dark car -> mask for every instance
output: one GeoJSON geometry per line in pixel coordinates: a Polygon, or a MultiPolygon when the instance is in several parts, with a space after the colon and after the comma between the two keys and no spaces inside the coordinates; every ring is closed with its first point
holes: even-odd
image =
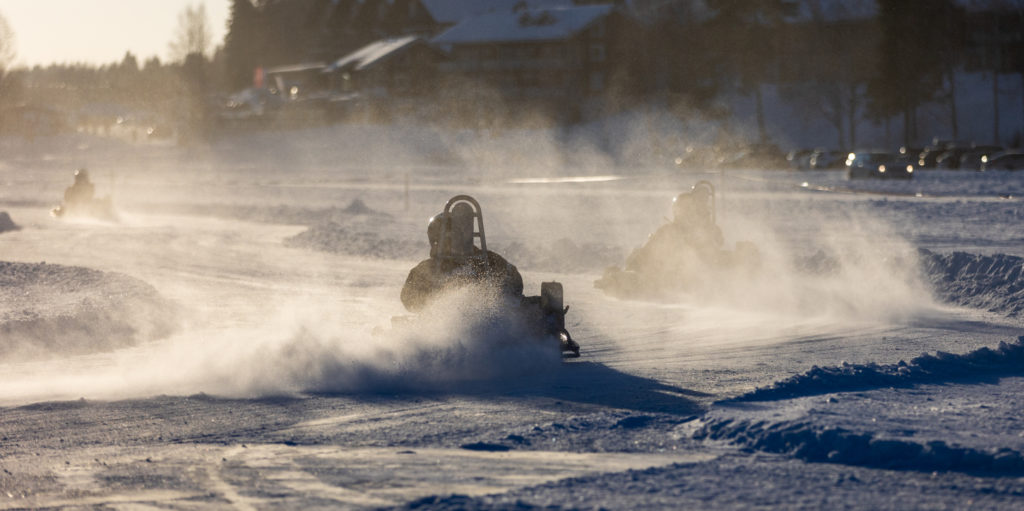
{"type": "Polygon", "coordinates": [[[935,168],[938,157],[956,144],[952,141],[947,141],[933,140],[932,144],[923,148],[919,154],[917,163],[914,168],[931,169],[935,168]]]}
{"type": "Polygon", "coordinates": [[[805,170],[810,168],[810,160],[814,153],[814,151],[809,149],[804,149],[800,150],[793,150],[786,154],[786,159],[793,170],[805,170]]]}
{"type": "Polygon", "coordinates": [[[982,158],[982,166],[981,170],[985,171],[990,170],[1024,170],[1024,153],[1013,151],[1007,151],[982,158]]]}
{"type": "Polygon", "coordinates": [[[914,166],[898,156],[885,151],[859,151],[850,153],[846,161],[848,179],[877,178],[875,179],[908,179],[913,177],[914,166]]]}
{"type": "Polygon", "coordinates": [[[963,155],[971,151],[974,146],[955,145],[949,147],[937,155],[935,159],[935,168],[939,169],[956,170],[960,169],[960,162],[963,155]]]}
{"type": "Polygon", "coordinates": [[[811,169],[819,170],[834,169],[840,169],[845,168],[845,161],[848,153],[842,151],[832,150],[818,149],[813,152],[809,161],[809,165],[811,169]]]}
{"type": "Polygon", "coordinates": [[[1004,151],[1003,146],[989,145],[976,146],[969,151],[963,154],[960,159],[959,168],[963,170],[969,170],[980,171],[982,168],[982,158],[988,158],[997,153],[1004,151]]]}

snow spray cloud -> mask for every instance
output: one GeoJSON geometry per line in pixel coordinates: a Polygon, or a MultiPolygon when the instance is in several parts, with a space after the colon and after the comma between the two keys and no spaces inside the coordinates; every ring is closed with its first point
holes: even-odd
{"type": "Polygon", "coordinates": [[[181,395],[201,393],[238,398],[291,395],[309,392],[338,393],[416,392],[429,391],[458,392],[555,369],[562,363],[557,343],[534,338],[509,311],[517,306],[485,290],[465,288],[441,297],[414,321],[375,333],[355,331],[338,323],[336,311],[312,310],[317,307],[302,303],[285,309],[276,321],[269,321],[257,329],[197,330],[182,333],[163,342],[90,359],[68,359],[62,362],[22,366],[0,378],[0,403],[19,403],[50,399],[118,399],[162,394],[181,395]]]}
{"type": "Polygon", "coordinates": [[[753,240],[758,247],[762,263],[755,275],[726,274],[722,288],[733,291],[722,295],[734,304],[791,313],[802,317],[823,316],[838,320],[867,321],[899,321],[921,314],[935,306],[931,291],[923,279],[916,249],[907,241],[898,236],[884,218],[880,218],[858,202],[830,201],[826,203],[798,200],[785,204],[769,204],[755,199],[739,207],[723,224],[729,240],[753,240]]]}

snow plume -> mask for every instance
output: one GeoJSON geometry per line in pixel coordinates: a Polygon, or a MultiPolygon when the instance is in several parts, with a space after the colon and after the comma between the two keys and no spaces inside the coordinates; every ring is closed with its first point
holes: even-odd
{"type": "Polygon", "coordinates": [[[483,383],[557,368],[560,363],[557,341],[541,338],[529,330],[515,314],[519,305],[499,296],[487,289],[471,287],[461,289],[441,297],[416,317],[396,319],[391,329],[381,329],[367,336],[340,336],[324,329],[322,324],[300,323],[284,342],[250,352],[245,365],[252,369],[232,376],[223,390],[230,394],[268,394],[280,392],[329,392],[457,391],[483,383]]]}
{"type": "Polygon", "coordinates": [[[178,395],[200,393],[243,398],[316,392],[329,393],[356,393],[446,391],[456,392],[474,389],[480,384],[495,383],[557,368],[562,362],[556,341],[538,338],[510,312],[518,306],[483,290],[466,288],[440,298],[416,319],[379,332],[363,331],[338,319],[337,312],[309,302],[282,308],[276,320],[271,318],[256,328],[191,330],[160,342],[99,357],[70,359],[54,363],[19,366],[0,379],[0,402],[26,402],[53,399],[114,399],[166,394],[178,395]]]}
{"type": "Polygon", "coordinates": [[[756,200],[744,201],[731,196],[725,207],[719,206],[719,224],[725,237],[726,254],[735,253],[739,242],[749,242],[755,246],[761,262],[752,268],[742,265],[715,273],[700,294],[700,302],[802,318],[814,317],[829,318],[837,322],[880,322],[903,321],[935,309],[935,304],[927,282],[923,279],[916,249],[893,231],[884,220],[856,211],[817,213],[816,204],[798,201],[788,204],[769,204],[756,200]],[[814,214],[816,221],[802,223],[802,229],[808,229],[792,241],[793,217],[814,214]]]}

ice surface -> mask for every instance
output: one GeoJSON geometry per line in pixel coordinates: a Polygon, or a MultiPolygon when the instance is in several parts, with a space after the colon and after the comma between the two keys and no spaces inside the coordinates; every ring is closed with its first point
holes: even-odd
{"type": "Polygon", "coordinates": [[[19,331],[38,343],[56,339],[54,332],[89,338],[82,351],[58,350],[33,361],[0,360],[0,497],[12,507],[129,505],[150,506],[493,508],[704,508],[1019,509],[1021,501],[1021,270],[1024,173],[927,172],[903,183],[850,182],[831,172],[682,171],[629,157],[651,151],[645,123],[629,121],[628,127],[590,126],[586,135],[531,129],[472,133],[417,126],[348,126],[232,136],[207,146],[184,148],[75,136],[21,143],[2,140],[0,204],[23,228],[2,234],[4,328],[14,329],[24,317],[44,318],[57,329],[19,331]],[[455,193],[470,193],[483,204],[489,244],[521,269],[529,295],[550,279],[565,284],[568,327],[583,347],[583,358],[563,363],[557,353],[525,340],[499,300],[453,294],[417,323],[393,327],[391,317],[405,315],[397,296],[409,268],[426,255],[425,222],[455,193]],[[663,302],[614,300],[592,286],[605,265],[616,264],[665,221],[672,197],[702,178],[714,181],[726,245],[752,240],[765,256],[764,272],[755,278],[724,277],[714,292],[663,302]],[[118,224],[61,222],[47,216],[75,167],[88,162],[99,194],[112,194],[125,220],[118,224]],[[146,317],[166,320],[163,302],[178,308],[169,335],[134,334],[123,344],[107,333],[146,317]],[[86,310],[99,311],[108,329],[90,331],[74,321],[86,310]]]}

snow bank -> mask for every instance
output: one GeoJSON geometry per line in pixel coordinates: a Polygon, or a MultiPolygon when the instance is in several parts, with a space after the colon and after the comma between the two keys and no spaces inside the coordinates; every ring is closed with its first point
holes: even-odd
{"type": "Polygon", "coordinates": [[[0,262],[0,357],[5,359],[44,358],[62,355],[106,351],[165,336],[174,329],[176,319],[175,308],[160,296],[152,286],[129,276],[77,267],[71,267],[42,263],[36,264],[0,262]]]}
{"type": "Polygon", "coordinates": [[[920,250],[920,259],[926,278],[930,280],[940,298],[954,304],[973,307],[1004,314],[1011,317],[1020,317],[1024,311],[1024,258],[1002,254],[988,256],[959,252],[943,255],[924,249],[920,250]]]}
{"type": "Polygon", "coordinates": [[[807,461],[837,463],[879,468],[927,471],[957,471],[1009,475],[1024,475],[1024,454],[1005,448],[978,449],[953,445],[940,440],[923,443],[906,440],[884,438],[874,432],[857,433],[839,428],[821,426],[809,421],[787,422],[739,421],[727,418],[707,420],[694,436],[698,439],[721,440],[766,452],[788,454],[807,461]]]}
{"type": "Polygon", "coordinates": [[[990,392],[965,383],[989,382],[992,378],[1021,376],[1024,365],[1024,336],[1012,343],[1002,343],[995,349],[983,348],[959,356],[942,352],[891,365],[864,364],[814,369],[730,400],[717,403],[701,420],[692,434],[696,439],[725,441],[745,448],[790,455],[806,461],[837,463],[888,469],[971,472],[1005,475],[1024,475],[1024,460],[1016,430],[1016,404],[1007,403],[1004,410],[994,410],[971,391],[986,395],[990,392]],[[948,433],[950,421],[978,434],[960,436],[948,433]],[[982,428],[972,424],[976,420],[993,422],[993,428],[982,428]],[[805,398],[828,393],[841,393],[823,400],[805,398]],[[1011,420],[1008,432],[1001,420],[1011,420]],[[931,425],[938,424],[938,437],[931,425]],[[915,390],[896,390],[914,386],[915,390]]]}
{"type": "Polygon", "coordinates": [[[15,224],[8,213],[5,211],[0,211],[0,233],[17,230],[21,228],[15,224]]]}
{"type": "Polygon", "coordinates": [[[395,232],[395,221],[388,215],[371,209],[360,200],[356,198],[344,209],[334,208],[320,215],[316,222],[305,231],[284,240],[285,246],[373,258],[402,259],[414,259],[429,252],[424,235],[399,239],[388,235],[395,232]]]}
{"type": "Polygon", "coordinates": [[[975,377],[1021,374],[1024,363],[1024,337],[1020,337],[1015,343],[1002,343],[994,350],[986,347],[961,355],[939,352],[934,355],[924,354],[911,360],[909,364],[903,361],[890,365],[845,363],[837,367],[814,367],[806,372],[775,383],[768,387],[760,388],[731,400],[738,402],[775,400],[831,393],[890,387],[902,387],[923,383],[935,383],[975,377]]]}

